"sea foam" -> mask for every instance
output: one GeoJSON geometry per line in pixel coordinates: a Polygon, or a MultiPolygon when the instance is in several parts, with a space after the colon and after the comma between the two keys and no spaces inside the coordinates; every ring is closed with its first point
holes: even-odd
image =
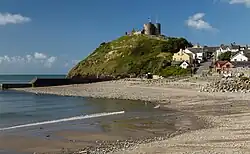
{"type": "Polygon", "coordinates": [[[29,127],[43,125],[56,123],[72,121],[86,119],[100,117],[114,115],[123,114],[126,112],[124,111],[120,111],[118,112],[109,112],[99,113],[87,115],[76,116],[74,117],[66,118],[54,120],[41,122],[32,123],[28,124],[18,125],[4,128],[0,128],[0,131],[9,130],[13,129],[29,127]]]}

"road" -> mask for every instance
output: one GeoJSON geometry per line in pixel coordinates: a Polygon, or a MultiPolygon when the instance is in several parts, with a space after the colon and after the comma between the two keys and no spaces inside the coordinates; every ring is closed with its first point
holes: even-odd
{"type": "Polygon", "coordinates": [[[210,59],[209,61],[202,63],[201,64],[197,71],[196,70],[196,75],[202,75],[202,72],[208,70],[209,70],[209,65],[210,67],[212,62],[210,59]]]}

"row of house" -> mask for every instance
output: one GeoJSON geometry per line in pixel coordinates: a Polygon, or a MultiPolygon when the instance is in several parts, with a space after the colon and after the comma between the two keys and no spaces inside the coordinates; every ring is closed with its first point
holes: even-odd
{"type": "Polygon", "coordinates": [[[235,73],[233,74],[238,73],[246,73],[246,70],[249,74],[250,66],[250,61],[231,61],[233,62],[227,61],[216,61],[214,65],[214,68],[216,72],[222,74],[220,73],[224,74],[235,73]]]}
{"type": "Polygon", "coordinates": [[[250,59],[250,50],[247,49],[247,50],[235,52],[236,53],[230,53],[232,54],[230,60],[231,61],[236,61],[234,62],[241,61],[249,61],[250,59]]]}
{"type": "Polygon", "coordinates": [[[235,70],[241,70],[238,68],[244,68],[244,70],[249,69],[250,67],[250,46],[246,45],[247,46],[243,46],[232,44],[230,45],[232,46],[221,46],[217,51],[216,49],[215,55],[216,55],[215,57],[217,60],[221,53],[230,52],[231,54],[230,60],[226,61],[218,61],[218,60],[214,63],[214,67],[217,73],[231,73],[235,70]]]}
{"type": "Polygon", "coordinates": [[[231,46],[222,45],[218,48],[216,50],[214,54],[215,56],[215,60],[218,60],[219,55],[221,55],[223,53],[227,52],[231,52],[233,56],[239,54],[247,56],[246,55],[249,51],[250,53],[250,46],[246,45],[244,46],[233,44],[229,45],[231,46]]]}
{"type": "Polygon", "coordinates": [[[231,58],[229,62],[234,62],[233,66],[237,67],[238,65],[239,64],[241,66],[246,65],[250,65],[250,63],[247,62],[250,61],[250,46],[246,45],[245,46],[237,45],[234,43],[230,45],[223,45],[219,46],[211,47],[206,46],[202,47],[198,45],[188,48],[184,49],[180,49],[178,52],[173,55],[172,63],[176,64],[183,68],[186,68],[193,65],[202,63],[204,61],[213,57],[215,64],[218,59],[219,55],[226,52],[231,52],[231,58]],[[242,63],[238,63],[237,65],[237,61],[242,63]],[[245,62],[246,63],[243,63],[241,62],[245,62]]]}
{"type": "Polygon", "coordinates": [[[216,50],[218,48],[212,47],[205,47],[195,46],[191,48],[181,49],[178,51],[180,52],[174,53],[173,58],[172,60],[175,65],[178,64],[181,66],[179,67],[185,68],[185,69],[190,66],[194,66],[193,65],[202,63],[205,60],[211,58],[213,54],[216,50]]]}

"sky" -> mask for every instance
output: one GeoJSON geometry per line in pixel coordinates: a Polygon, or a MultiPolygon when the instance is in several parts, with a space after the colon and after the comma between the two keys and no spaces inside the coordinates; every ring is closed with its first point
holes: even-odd
{"type": "Polygon", "coordinates": [[[250,12],[250,0],[153,0],[77,0],[0,0],[0,74],[66,74],[72,67],[91,53],[100,43],[113,40],[123,35],[126,31],[130,31],[134,28],[138,30],[142,29],[144,23],[148,23],[148,18],[151,18],[152,22],[159,21],[162,25],[162,33],[167,36],[183,37],[195,44],[207,45],[211,46],[235,42],[241,44],[250,44],[250,22],[249,18],[250,12]]]}

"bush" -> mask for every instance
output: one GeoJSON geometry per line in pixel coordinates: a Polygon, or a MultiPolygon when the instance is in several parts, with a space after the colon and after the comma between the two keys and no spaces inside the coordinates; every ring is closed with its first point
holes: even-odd
{"type": "Polygon", "coordinates": [[[180,76],[184,75],[191,74],[191,70],[190,68],[186,69],[184,69],[178,66],[168,66],[170,67],[166,67],[164,70],[163,68],[160,74],[161,75],[164,77],[173,76],[180,76]]]}
{"type": "Polygon", "coordinates": [[[231,51],[226,51],[228,52],[222,53],[218,56],[218,59],[224,61],[225,60],[230,61],[231,55],[231,51]]]}

